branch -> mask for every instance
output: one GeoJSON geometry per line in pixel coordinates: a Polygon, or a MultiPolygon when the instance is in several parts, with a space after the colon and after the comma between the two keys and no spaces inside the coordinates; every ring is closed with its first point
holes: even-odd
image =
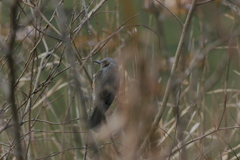
{"type": "Polygon", "coordinates": [[[7,45],[7,49],[6,56],[10,72],[9,73],[10,84],[9,85],[9,103],[11,107],[14,124],[14,131],[16,143],[16,156],[17,160],[23,160],[23,155],[21,143],[20,126],[19,122],[18,115],[17,107],[15,101],[15,68],[15,64],[13,56],[13,51],[14,43],[16,35],[17,27],[17,19],[16,21],[18,5],[18,0],[16,0],[12,3],[10,11],[10,19],[11,27],[9,35],[9,40],[7,45]]]}

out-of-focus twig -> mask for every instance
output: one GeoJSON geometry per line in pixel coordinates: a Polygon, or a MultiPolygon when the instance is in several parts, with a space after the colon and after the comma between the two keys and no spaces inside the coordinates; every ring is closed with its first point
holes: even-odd
{"type": "Polygon", "coordinates": [[[204,0],[206,1],[198,2],[197,5],[202,5],[213,1],[215,0],[204,0]]]}
{"type": "Polygon", "coordinates": [[[182,27],[183,25],[183,24],[181,20],[169,9],[161,2],[158,0],[156,1],[160,4],[174,16],[181,25],[182,27]]]}

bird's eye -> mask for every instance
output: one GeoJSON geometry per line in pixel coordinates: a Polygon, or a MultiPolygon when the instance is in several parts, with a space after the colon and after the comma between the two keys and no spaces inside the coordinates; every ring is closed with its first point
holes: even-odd
{"type": "Polygon", "coordinates": [[[103,63],[103,67],[107,67],[110,63],[111,62],[107,62],[107,61],[103,63]]]}

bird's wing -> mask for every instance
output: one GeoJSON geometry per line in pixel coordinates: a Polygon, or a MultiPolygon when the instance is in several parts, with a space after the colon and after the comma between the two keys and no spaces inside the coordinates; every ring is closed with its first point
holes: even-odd
{"type": "Polygon", "coordinates": [[[105,106],[104,105],[104,110],[106,111],[112,103],[115,97],[116,93],[116,91],[110,86],[106,87],[105,87],[101,94],[101,99],[104,100],[105,106]]]}

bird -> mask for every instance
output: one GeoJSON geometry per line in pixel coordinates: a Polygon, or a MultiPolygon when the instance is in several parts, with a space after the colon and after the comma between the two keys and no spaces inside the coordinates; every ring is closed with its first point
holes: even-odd
{"type": "Polygon", "coordinates": [[[93,129],[100,125],[103,120],[105,120],[105,114],[115,98],[116,95],[119,87],[119,74],[118,65],[116,61],[113,59],[108,57],[106,58],[105,58],[100,61],[94,60],[93,62],[100,64],[101,66],[100,70],[96,73],[94,77],[93,88],[93,101],[94,109],[92,114],[88,122],[89,129],[93,129]]]}

